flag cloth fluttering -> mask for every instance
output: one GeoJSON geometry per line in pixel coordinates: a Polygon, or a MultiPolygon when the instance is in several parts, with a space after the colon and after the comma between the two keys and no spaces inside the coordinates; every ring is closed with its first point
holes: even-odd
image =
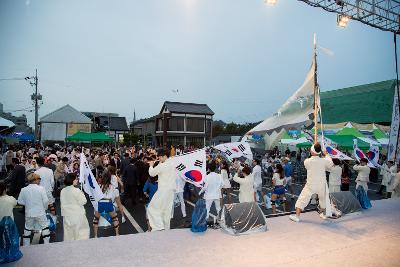
{"type": "Polygon", "coordinates": [[[214,149],[216,149],[224,153],[229,160],[236,158],[244,157],[250,160],[253,160],[253,155],[250,146],[248,142],[234,142],[230,143],[226,143],[215,146],[214,149]]]}
{"type": "Polygon", "coordinates": [[[177,176],[194,185],[198,187],[203,187],[204,179],[206,175],[206,153],[205,149],[201,149],[189,153],[177,156],[171,158],[176,170],[177,176]]]}
{"type": "Polygon", "coordinates": [[[83,185],[83,189],[89,196],[89,198],[93,206],[96,211],[98,210],[98,201],[105,197],[91,170],[84,154],[85,153],[81,153],[80,156],[80,169],[79,182],[83,185]]]}
{"type": "Polygon", "coordinates": [[[356,160],[360,162],[360,160],[364,158],[368,160],[368,166],[371,168],[375,168],[374,164],[371,163],[368,158],[360,148],[359,150],[357,143],[357,139],[354,139],[354,147],[353,156],[354,156],[356,160]]]}

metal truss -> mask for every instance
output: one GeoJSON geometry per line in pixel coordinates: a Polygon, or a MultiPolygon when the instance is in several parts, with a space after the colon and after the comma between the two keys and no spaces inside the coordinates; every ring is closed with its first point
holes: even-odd
{"type": "Polygon", "coordinates": [[[400,33],[400,0],[299,0],[311,6],[322,8],[327,11],[347,16],[352,20],[356,20],[368,25],[385,31],[389,31],[397,33],[400,33]]]}

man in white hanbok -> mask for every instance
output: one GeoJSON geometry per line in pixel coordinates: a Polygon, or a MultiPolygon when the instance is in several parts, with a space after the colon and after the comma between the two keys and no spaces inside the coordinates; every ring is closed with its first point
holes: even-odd
{"type": "MultiPolygon", "coordinates": [[[[326,172],[333,167],[333,163],[330,157],[324,153],[326,155],[325,158],[319,157],[322,151],[321,146],[318,142],[310,148],[311,153],[311,157],[305,160],[304,161],[304,165],[307,170],[307,181],[302,191],[297,200],[295,205],[296,209],[296,215],[290,215],[289,217],[292,221],[299,222],[300,220],[300,214],[303,209],[308,205],[313,194],[317,194],[319,199],[319,204],[322,210],[325,210],[325,204],[326,194],[330,194],[327,191],[326,172]]],[[[322,211],[319,216],[323,219],[326,218],[322,211]]]]}
{"type": "Polygon", "coordinates": [[[60,196],[61,208],[61,214],[63,217],[64,237],[64,241],[73,240],[80,240],[89,239],[90,230],[87,218],[85,214],[85,210],[84,206],[87,201],[85,196],[83,192],[76,187],[78,180],[75,173],[70,173],[65,177],[64,182],[65,188],[61,190],[60,196]]]}
{"type": "Polygon", "coordinates": [[[152,231],[166,230],[170,229],[170,223],[172,211],[175,190],[176,188],[176,175],[175,168],[171,159],[169,159],[169,152],[165,150],[160,150],[158,153],[159,164],[155,167],[153,161],[149,162],[150,167],[149,170],[149,175],[153,177],[158,175],[158,190],[154,195],[148,207],[147,212],[149,223],[152,231]]]}

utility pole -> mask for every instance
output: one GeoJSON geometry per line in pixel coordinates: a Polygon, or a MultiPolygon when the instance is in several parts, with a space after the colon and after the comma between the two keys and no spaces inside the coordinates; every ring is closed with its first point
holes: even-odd
{"type": "Polygon", "coordinates": [[[35,71],[35,76],[31,77],[25,77],[25,80],[29,80],[30,84],[30,85],[35,87],[35,93],[31,95],[31,100],[34,101],[35,111],[35,116],[34,135],[34,141],[37,142],[38,140],[39,135],[38,126],[38,120],[39,104],[38,100],[42,100],[42,95],[38,94],[38,83],[37,68],[35,71]]]}

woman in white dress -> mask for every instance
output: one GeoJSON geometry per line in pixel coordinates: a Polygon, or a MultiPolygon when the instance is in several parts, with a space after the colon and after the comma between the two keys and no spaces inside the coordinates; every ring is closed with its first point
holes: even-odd
{"type": "Polygon", "coordinates": [[[240,185],[239,194],[239,201],[240,203],[249,202],[254,202],[255,200],[254,187],[254,178],[252,174],[251,168],[247,166],[245,166],[241,171],[244,176],[242,179],[237,173],[232,179],[240,185]]]}
{"type": "Polygon", "coordinates": [[[229,167],[226,161],[221,161],[221,166],[220,164],[222,179],[223,177],[223,184],[222,191],[221,206],[225,205],[224,204],[224,194],[226,194],[228,199],[228,203],[232,203],[232,199],[231,195],[232,191],[230,180],[231,180],[229,171],[229,167]]]}

